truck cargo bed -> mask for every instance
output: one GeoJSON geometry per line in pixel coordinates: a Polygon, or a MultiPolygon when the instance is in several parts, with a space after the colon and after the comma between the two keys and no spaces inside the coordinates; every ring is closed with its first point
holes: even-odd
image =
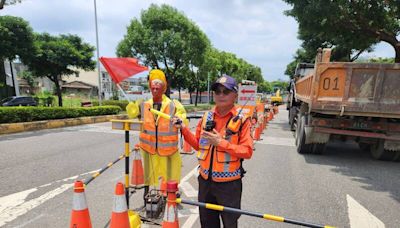
{"type": "Polygon", "coordinates": [[[316,113],[336,115],[361,116],[392,118],[400,118],[400,64],[351,63],[333,62],[321,62],[316,64],[313,73],[306,76],[300,79],[296,82],[296,98],[307,103],[312,112],[316,113]]]}

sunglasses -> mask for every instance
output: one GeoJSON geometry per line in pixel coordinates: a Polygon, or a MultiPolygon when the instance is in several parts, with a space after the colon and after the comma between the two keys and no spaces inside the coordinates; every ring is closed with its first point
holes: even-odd
{"type": "Polygon", "coordinates": [[[221,93],[225,95],[227,95],[231,93],[232,91],[227,89],[223,89],[221,90],[216,90],[213,92],[217,95],[220,95],[221,93]]]}

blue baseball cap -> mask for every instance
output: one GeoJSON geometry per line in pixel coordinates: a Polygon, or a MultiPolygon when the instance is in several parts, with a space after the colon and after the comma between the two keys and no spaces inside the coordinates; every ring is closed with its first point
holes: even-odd
{"type": "Polygon", "coordinates": [[[238,86],[236,80],[232,77],[228,75],[224,74],[219,78],[212,84],[211,88],[214,92],[217,89],[218,85],[222,85],[223,86],[229,90],[236,92],[238,91],[238,86]]]}

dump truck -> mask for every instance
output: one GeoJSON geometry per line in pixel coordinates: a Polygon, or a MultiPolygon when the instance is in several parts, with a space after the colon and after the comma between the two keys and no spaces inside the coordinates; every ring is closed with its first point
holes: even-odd
{"type": "Polygon", "coordinates": [[[331,49],[319,49],[316,57],[315,64],[299,64],[293,79],[290,83],[289,88],[288,108],[289,112],[289,123],[295,134],[297,152],[301,154],[322,154],[327,143],[332,140],[353,140],[358,143],[360,149],[369,151],[373,158],[383,160],[400,161],[400,64],[361,63],[347,62],[330,62],[331,49]]]}

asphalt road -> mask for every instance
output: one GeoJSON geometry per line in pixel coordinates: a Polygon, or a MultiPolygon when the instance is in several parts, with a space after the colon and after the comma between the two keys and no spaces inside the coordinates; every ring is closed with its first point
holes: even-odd
{"type": "MultiPolygon", "coordinates": [[[[338,142],[330,144],[324,155],[299,155],[295,150],[293,134],[289,130],[286,120],[287,112],[282,110],[272,122],[262,136],[262,140],[256,143],[256,149],[251,160],[244,161],[244,166],[247,171],[243,186],[242,208],[251,211],[270,214],[312,223],[342,227],[400,227],[400,163],[374,161],[350,142],[338,142]]],[[[75,179],[83,179],[89,177],[90,173],[101,168],[121,155],[124,150],[124,131],[111,130],[110,122],[66,128],[39,131],[0,136],[0,227],[68,227],[72,205],[72,187],[75,179]]],[[[119,181],[123,181],[124,163],[120,161],[87,186],[86,193],[93,227],[104,227],[110,218],[115,184],[119,181]]],[[[183,198],[196,200],[197,180],[196,160],[194,155],[184,155],[183,160],[181,188],[183,192],[183,198]]],[[[240,227],[297,227],[289,224],[270,221],[246,216],[242,216],[239,221],[240,227]]],[[[185,205],[180,212],[180,227],[200,227],[196,208],[185,205]]],[[[131,197],[131,208],[142,206],[141,191],[131,197]]],[[[132,131],[132,142],[137,143],[137,133],[132,131]]],[[[191,120],[192,128],[197,120],[191,120]]]]}

